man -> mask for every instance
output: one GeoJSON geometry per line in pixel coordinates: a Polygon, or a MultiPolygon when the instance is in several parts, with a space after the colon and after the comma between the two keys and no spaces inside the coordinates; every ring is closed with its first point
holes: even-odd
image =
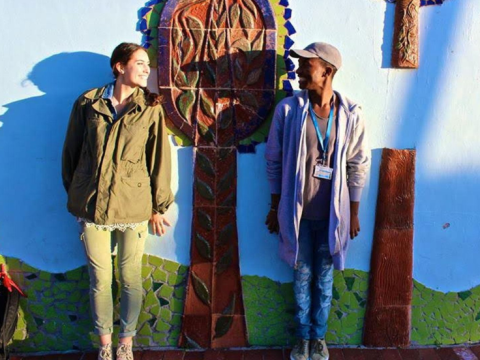
{"type": "Polygon", "coordinates": [[[325,337],[332,296],[333,268],[343,271],[349,238],[357,237],[360,230],[358,214],[361,194],[370,164],[370,151],[366,142],[365,125],[358,105],[332,89],[332,84],[335,74],[342,64],[340,52],[334,46],[317,41],[302,50],[291,50],[291,56],[299,59],[298,74],[301,91],[291,97],[283,99],[276,108],[270,131],[266,149],[267,171],[271,189],[271,207],[266,221],[269,231],[280,233],[280,257],[294,268],[294,283],[296,334],[298,341],[291,353],[291,360],[324,360],[329,358],[325,337]]]}

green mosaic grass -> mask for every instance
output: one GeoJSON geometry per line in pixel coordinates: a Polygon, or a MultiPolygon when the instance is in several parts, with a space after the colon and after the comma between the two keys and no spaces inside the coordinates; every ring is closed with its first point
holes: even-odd
{"type": "Polygon", "coordinates": [[[480,285],[467,291],[442,293],[428,288],[414,280],[414,289],[412,305],[412,329],[411,338],[412,344],[425,345],[444,345],[470,343],[475,343],[480,341],[480,285]]]}
{"type": "MultiPolygon", "coordinates": [[[[293,319],[294,305],[292,283],[283,284],[264,277],[252,276],[243,276],[242,280],[244,300],[249,338],[249,344],[256,346],[277,346],[292,345],[295,340],[294,333],[295,326],[293,319]]],[[[328,343],[339,344],[357,345],[361,344],[368,285],[368,273],[355,270],[346,270],[342,272],[335,271],[334,280],[333,298],[326,339],[328,343]]]]}
{"type": "MultiPolygon", "coordinates": [[[[83,266],[69,272],[56,274],[38,270],[15,258],[5,258],[0,255],[0,263],[5,263],[12,278],[27,294],[29,298],[21,300],[18,324],[9,348],[14,352],[64,351],[71,350],[88,350],[96,347],[97,337],[92,333],[93,325],[90,314],[89,293],[89,278],[87,268],[83,266]]],[[[188,267],[150,255],[144,255],[142,265],[144,296],[144,304],[139,318],[138,333],[135,339],[135,346],[148,348],[155,347],[177,347],[181,324],[188,267]]],[[[114,301],[114,337],[119,334],[119,293],[118,271],[116,271],[113,287],[114,301]]]]}

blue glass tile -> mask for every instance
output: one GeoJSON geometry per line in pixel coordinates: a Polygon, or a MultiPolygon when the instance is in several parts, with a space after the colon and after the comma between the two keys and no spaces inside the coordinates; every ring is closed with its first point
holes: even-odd
{"type": "Polygon", "coordinates": [[[292,9],[286,8],[288,9],[285,9],[284,15],[284,19],[287,20],[289,20],[291,18],[292,14],[292,9]]]}
{"type": "Polygon", "coordinates": [[[143,17],[152,10],[151,7],[144,7],[139,10],[139,13],[140,11],[139,17],[143,17]]]}
{"type": "Polygon", "coordinates": [[[291,71],[287,73],[287,78],[290,80],[295,80],[296,78],[296,73],[292,71],[291,71]]]}
{"type": "Polygon", "coordinates": [[[426,0],[421,0],[420,6],[425,6],[426,4],[426,0]]]}
{"type": "Polygon", "coordinates": [[[293,71],[295,68],[295,66],[293,62],[290,58],[286,58],[288,59],[285,59],[285,64],[287,72],[288,71],[293,71]]]}
{"type": "Polygon", "coordinates": [[[289,57],[290,53],[290,51],[289,50],[285,50],[283,57],[285,59],[287,59],[289,57]]]}
{"type": "Polygon", "coordinates": [[[147,30],[147,23],[145,19],[142,19],[140,22],[139,26],[139,30],[143,32],[143,31],[147,30]]]}
{"type": "Polygon", "coordinates": [[[147,42],[142,45],[145,49],[147,49],[151,47],[151,44],[147,42]]]}
{"type": "Polygon", "coordinates": [[[285,27],[287,30],[289,35],[292,35],[296,33],[296,31],[294,27],[293,26],[290,21],[288,21],[285,23],[285,27]]]}
{"type": "Polygon", "coordinates": [[[281,0],[279,4],[283,6],[288,7],[289,5],[289,4],[288,0],[281,0]]]}
{"type": "Polygon", "coordinates": [[[284,47],[285,49],[289,49],[293,46],[294,42],[290,37],[286,36],[285,39],[284,47]]]}
{"type": "Polygon", "coordinates": [[[151,29],[148,29],[143,32],[146,36],[149,36],[151,33],[151,29]]]}
{"type": "Polygon", "coordinates": [[[254,142],[252,144],[246,145],[238,145],[237,149],[239,153],[255,153],[255,145],[258,143],[254,142]]]}
{"type": "Polygon", "coordinates": [[[287,92],[291,91],[289,92],[293,91],[292,85],[291,84],[289,80],[284,80],[283,83],[283,90],[287,91],[287,92]]]}

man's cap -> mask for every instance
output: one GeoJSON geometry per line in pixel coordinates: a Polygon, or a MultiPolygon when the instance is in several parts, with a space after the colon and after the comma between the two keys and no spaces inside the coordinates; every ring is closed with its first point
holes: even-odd
{"type": "Polygon", "coordinates": [[[341,55],[338,49],[331,45],[323,42],[316,42],[309,45],[302,50],[300,49],[290,49],[290,55],[295,58],[319,58],[333,65],[336,69],[340,68],[342,64],[342,60],[341,55]]]}

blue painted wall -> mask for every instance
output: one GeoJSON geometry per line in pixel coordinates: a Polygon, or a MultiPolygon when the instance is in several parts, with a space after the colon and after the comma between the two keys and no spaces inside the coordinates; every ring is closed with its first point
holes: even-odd
{"type": "MultiPolygon", "coordinates": [[[[367,119],[373,155],[372,171],[361,206],[362,233],[351,245],[347,267],[368,271],[372,241],[381,147],[417,149],[414,257],[414,278],[427,286],[442,291],[465,290],[480,284],[477,260],[480,249],[480,191],[478,139],[480,111],[478,107],[480,71],[480,17],[480,3],[475,0],[448,0],[442,5],[420,9],[420,67],[417,71],[388,69],[392,44],[394,5],[378,0],[341,0],[313,3],[308,0],[295,0],[290,4],[297,33],[294,37],[297,47],[303,47],[314,41],[326,41],[337,45],[344,57],[344,65],[336,77],[334,87],[362,104],[367,119]]],[[[3,71],[0,89],[0,254],[19,258],[41,269],[56,272],[68,270],[85,263],[76,222],[65,210],[66,197],[60,180],[60,157],[64,133],[73,101],[83,90],[111,81],[108,58],[114,46],[123,41],[141,42],[141,34],[136,30],[137,12],[146,2],[136,0],[67,2],[60,0],[38,0],[27,5],[13,0],[3,0],[0,4],[0,63],[3,71]]],[[[265,229],[264,220],[268,207],[269,193],[264,167],[264,145],[259,145],[256,154],[243,154],[238,157],[238,216],[242,273],[263,275],[282,281],[291,281],[291,270],[277,258],[277,240],[265,229]]],[[[192,149],[175,147],[172,156],[175,166],[172,187],[178,199],[168,214],[174,225],[165,238],[149,237],[147,252],[186,264],[189,260],[192,192],[192,149]]],[[[152,71],[151,86],[155,85],[155,71],[152,71]]]]}

